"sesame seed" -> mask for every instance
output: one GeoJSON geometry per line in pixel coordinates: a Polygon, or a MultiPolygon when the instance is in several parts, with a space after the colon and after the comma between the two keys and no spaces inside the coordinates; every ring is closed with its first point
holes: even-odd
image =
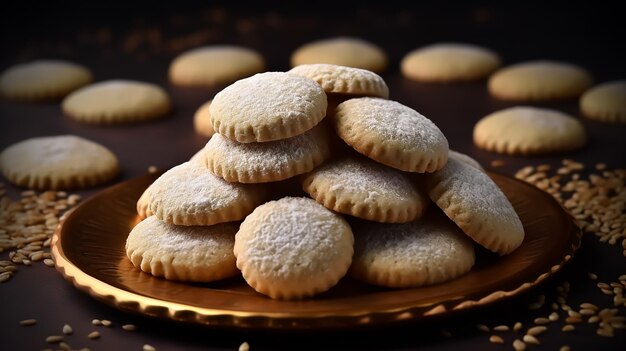
{"type": "Polygon", "coordinates": [[[534,336],[539,335],[547,330],[548,329],[544,326],[536,326],[528,329],[526,334],[534,336]]]}
{"type": "Polygon", "coordinates": [[[513,327],[513,331],[517,331],[516,332],[522,329],[523,327],[523,326],[521,322],[516,322],[513,327]]]}
{"type": "Polygon", "coordinates": [[[564,332],[568,332],[573,331],[575,330],[575,326],[571,324],[565,324],[567,325],[563,326],[561,330],[564,332]]]}
{"type": "Polygon", "coordinates": [[[73,330],[71,326],[67,324],[64,325],[62,330],[64,334],[69,335],[73,333],[73,330]]]}
{"type": "Polygon", "coordinates": [[[540,344],[539,340],[534,336],[526,334],[527,335],[524,335],[522,340],[526,343],[529,344],[540,344]]]}
{"type": "Polygon", "coordinates": [[[63,336],[59,336],[55,335],[54,336],[50,336],[46,337],[46,342],[49,343],[58,343],[62,341],[63,341],[63,336]]]}
{"type": "Polygon", "coordinates": [[[505,325],[499,325],[495,327],[494,326],[493,330],[498,331],[508,331],[509,329],[509,327],[505,325]]]}
{"type": "Polygon", "coordinates": [[[122,325],[122,329],[126,331],[134,331],[136,330],[136,326],[132,324],[124,324],[126,325],[122,325]]]}
{"type": "Polygon", "coordinates": [[[143,347],[143,351],[156,351],[156,348],[148,344],[144,344],[143,347]]]}
{"type": "Polygon", "coordinates": [[[489,341],[492,343],[499,344],[503,344],[504,342],[504,341],[500,336],[496,335],[492,335],[489,337],[489,341]]]}
{"type": "Polygon", "coordinates": [[[38,323],[36,319],[26,319],[19,322],[19,323],[24,326],[32,326],[38,323]]]}
{"type": "Polygon", "coordinates": [[[94,340],[100,338],[100,333],[98,331],[95,331],[91,332],[86,336],[90,339],[94,340]]]}
{"type": "Polygon", "coordinates": [[[513,343],[513,348],[517,351],[522,351],[526,350],[526,344],[522,341],[518,339],[515,339],[513,343]]]}

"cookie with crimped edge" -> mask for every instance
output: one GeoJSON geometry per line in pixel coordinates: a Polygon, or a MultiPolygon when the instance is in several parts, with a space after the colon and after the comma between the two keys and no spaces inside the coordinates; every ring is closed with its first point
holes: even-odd
{"type": "Polygon", "coordinates": [[[57,60],[36,60],[11,66],[0,75],[0,95],[8,99],[24,101],[42,101],[58,99],[83,86],[92,82],[93,78],[91,71],[87,68],[83,66],[72,62],[57,60]]]}
{"type": "Polygon", "coordinates": [[[95,142],[73,135],[40,137],[24,140],[7,147],[0,155],[0,168],[7,179],[18,186],[41,190],[73,189],[84,188],[104,183],[114,178],[119,173],[119,163],[117,158],[109,149],[95,142]]]}
{"type": "Polygon", "coordinates": [[[239,227],[239,222],[222,223],[211,226],[178,226],[163,222],[152,216],[137,224],[131,231],[127,239],[125,248],[127,256],[135,267],[154,276],[171,280],[195,282],[209,282],[239,275],[233,251],[235,235],[239,227]]]}
{"type": "Polygon", "coordinates": [[[394,288],[404,288],[424,286],[445,282],[456,278],[470,271],[475,261],[474,243],[460,229],[437,209],[427,212],[424,217],[416,221],[400,224],[386,224],[355,220],[350,222],[355,238],[353,262],[347,275],[370,284],[394,288]]]}
{"type": "Polygon", "coordinates": [[[186,162],[169,170],[159,177],[150,187],[150,211],[160,220],[177,225],[199,225],[206,226],[218,223],[240,220],[252,212],[254,208],[265,201],[265,192],[261,187],[227,182],[211,173],[200,162],[186,162]]]}
{"type": "Polygon", "coordinates": [[[212,100],[209,100],[200,106],[196,111],[194,115],[194,121],[193,123],[195,131],[199,134],[206,137],[211,137],[215,133],[210,116],[209,110],[212,100]]]}
{"type": "Polygon", "coordinates": [[[365,97],[350,99],[338,105],[332,120],[339,137],[360,153],[376,161],[391,167],[405,171],[422,173],[436,171],[444,166],[448,157],[448,141],[436,125],[427,118],[416,111],[395,101],[365,97]]]}
{"type": "Polygon", "coordinates": [[[169,70],[169,78],[172,83],[179,86],[202,87],[212,87],[225,84],[229,84],[239,79],[247,77],[265,70],[265,61],[262,55],[256,51],[249,48],[229,45],[215,45],[196,48],[185,52],[176,57],[171,64],[169,70]]]}
{"type": "Polygon", "coordinates": [[[575,150],[584,146],[586,142],[586,132],[581,122],[567,114],[554,110],[524,106],[517,106],[492,113],[484,117],[476,123],[473,133],[473,137],[475,145],[486,150],[506,154],[520,154],[524,155],[548,153],[575,150]]]}
{"type": "Polygon", "coordinates": [[[487,76],[500,67],[501,60],[498,54],[486,48],[476,45],[461,43],[437,43],[414,50],[405,55],[401,62],[401,70],[404,76],[417,81],[436,82],[445,82],[475,80],[483,78],[487,76]]]}
{"type": "Polygon", "coordinates": [[[482,171],[484,171],[484,169],[478,161],[477,161],[473,158],[463,153],[458,152],[453,150],[449,150],[449,152],[448,157],[456,159],[458,161],[463,162],[476,168],[482,171]]]}
{"type": "Polygon", "coordinates": [[[431,174],[427,174],[423,177],[425,188],[433,202],[474,241],[491,251],[503,255],[510,253],[520,246],[524,238],[524,229],[520,219],[508,199],[488,175],[480,170],[463,162],[450,158],[444,168],[431,174]]]}
{"type": "Polygon", "coordinates": [[[601,84],[594,87],[583,94],[580,100],[580,108],[583,115],[591,119],[603,122],[614,123],[626,123],[626,80],[620,80],[601,84]]]}
{"type": "Polygon", "coordinates": [[[396,223],[409,222],[420,217],[430,201],[408,176],[396,170],[374,162],[362,157],[356,159],[345,158],[328,162],[302,177],[302,188],[315,200],[331,210],[369,220],[379,222],[396,223]]]}
{"type": "Polygon", "coordinates": [[[297,75],[309,78],[317,82],[327,94],[338,94],[380,97],[385,99],[389,97],[389,90],[387,85],[383,79],[376,73],[364,69],[328,64],[307,64],[294,67],[288,73],[297,75]]]}
{"type": "Polygon", "coordinates": [[[110,80],[92,84],[75,91],[64,99],[62,103],[62,110],[68,116],[80,122],[96,124],[116,124],[131,123],[155,119],[165,116],[171,110],[171,103],[168,94],[160,87],[154,84],[129,80],[110,80]]]}
{"type": "Polygon", "coordinates": [[[275,299],[297,299],[312,296],[326,291],[335,285],[346,273],[352,261],[354,239],[350,226],[341,216],[331,211],[309,198],[286,197],[279,200],[266,203],[258,207],[243,221],[235,238],[234,252],[237,264],[248,284],[258,292],[275,299]]]}
{"type": "Polygon", "coordinates": [[[576,98],[591,86],[593,76],[582,67],[569,63],[554,61],[530,61],[516,64],[500,69],[491,76],[488,82],[488,89],[491,95],[499,99],[517,101],[544,101],[576,98]]]}
{"type": "Polygon", "coordinates": [[[315,41],[305,44],[294,51],[291,56],[291,66],[293,67],[305,64],[314,64],[321,63],[345,66],[364,69],[378,73],[382,72],[386,69],[388,61],[387,56],[381,48],[374,44],[359,38],[347,37],[335,37],[315,41]]]}
{"type": "Polygon", "coordinates": [[[232,140],[242,143],[273,141],[297,136],[309,130],[319,123],[326,116],[327,102],[327,97],[321,86],[311,79],[282,72],[265,72],[237,81],[216,94],[209,109],[214,131],[232,140]]]}
{"type": "Polygon", "coordinates": [[[207,168],[213,173],[229,182],[250,183],[261,183],[278,181],[311,171],[320,164],[330,157],[329,137],[326,125],[320,125],[305,133],[292,138],[262,143],[239,143],[226,138],[219,134],[215,134],[204,148],[207,168]]]}

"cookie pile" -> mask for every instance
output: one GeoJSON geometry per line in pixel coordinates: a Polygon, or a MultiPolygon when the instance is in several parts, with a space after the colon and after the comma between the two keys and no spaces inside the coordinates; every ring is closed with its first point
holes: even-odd
{"type": "Polygon", "coordinates": [[[128,256],[135,266],[148,273],[173,280],[206,282],[240,274],[258,292],[277,299],[294,299],[312,296],[328,290],[346,275],[371,284],[389,287],[414,287],[448,281],[468,272],[475,262],[474,242],[500,255],[509,254],[520,245],[524,237],[522,224],[509,201],[476,161],[465,155],[449,150],[447,139],[433,122],[413,109],[388,99],[389,91],[381,77],[371,71],[328,64],[299,65],[288,72],[265,72],[237,81],[217,94],[209,106],[210,119],[215,133],[203,149],[190,160],[166,172],[147,189],[137,203],[138,214],[144,219],[130,233],[126,246],[128,256]],[[296,178],[304,192],[293,191],[285,196],[282,185],[296,178]]]}

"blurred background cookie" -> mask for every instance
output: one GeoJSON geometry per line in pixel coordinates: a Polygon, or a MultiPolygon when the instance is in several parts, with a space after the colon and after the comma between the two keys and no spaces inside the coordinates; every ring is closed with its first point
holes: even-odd
{"type": "Polygon", "coordinates": [[[294,67],[300,65],[322,63],[353,67],[369,70],[378,73],[382,72],[386,69],[388,60],[385,52],[378,46],[362,39],[351,37],[335,37],[314,41],[301,46],[292,53],[291,58],[291,66],[294,67]]]}
{"type": "Polygon", "coordinates": [[[615,123],[626,123],[626,80],[620,80],[601,84],[594,87],[583,94],[580,101],[580,108],[584,116],[597,121],[615,123]]]}

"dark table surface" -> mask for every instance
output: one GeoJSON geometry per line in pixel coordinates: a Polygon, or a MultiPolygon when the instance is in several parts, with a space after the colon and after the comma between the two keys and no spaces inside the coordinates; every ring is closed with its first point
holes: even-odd
{"type": "MultiPolygon", "coordinates": [[[[143,175],[151,164],[163,170],[185,161],[208,141],[194,132],[192,124],[194,110],[221,89],[175,87],[167,81],[167,68],[174,56],[186,49],[204,44],[229,43],[253,47],[266,57],[269,70],[288,70],[290,52],[309,40],[339,35],[358,36],[380,45],[389,55],[389,69],[382,75],[390,87],[390,98],[410,106],[433,120],[445,134],[452,148],[470,154],[489,169],[491,160],[502,160],[505,165],[495,170],[510,175],[526,165],[549,164],[557,168],[565,157],[590,166],[605,161],[610,169],[626,168],[626,125],[606,125],[581,118],[576,100],[535,105],[558,109],[579,117],[588,132],[589,144],[580,151],[537,157],[510,157],[482,151],[472,145],[472,126],[487,113],[516,104],[490,98],[484,81],[453,84],[424,84],[404,79],[399,72],[399,61],[405,53],[420,46],[439,41],[469,42],[490,47],[501,54],[505,64],[534,59],[566,60],[588,68],[597,82],[626,78],[626,57],[622,49],[625,25],[616,10],[595,3],[584,6],[527,3],[513,7],[487,2],[454,6],[444,2],[416,4],[409,8],[393,1],[375,5],[358,4],[354,8],[319,2],[305,9],[288,2],[274,2],[274,9],[194,2],[173,9],[165,5],[140,2],[134,5],[89,7],[85,4],[41,5],[27,1],[0,15],[2,48],[0,70],[14,63],[39,58],[61,58],[83,63],[93,70],[96,80],[124,78],[155,82],[169,91],[175,107],[168,118],[148,123],[109,127],[80,124],[62,115],[59,103],[30,104],[0,101],[0,149],[23,139],[43,135],[76,134],[106,145],[119,157],[122,172],[115,182],[143,175]]],[[[489,334],[475,330],[477,322],[491,326],[521,322],[527,329],[536,317],[551,313],[550,302],[556,301],[557,287],[567,280],[572,288],[566,302],[573,306],[590,301],[602,307],[612,307],[612,302],[586,274],[596,272],[599,281],[617,281],[617,277],[626,273],[626,258],[619,243],[613,246],[599,242],[595,235],[585,234],[582,247],[565,269],[533,291],[486,308],[427,323],[405,323],[391,326],[339,331],[271,332],[260,330],[217,329],[187,325],[124,313],[97,301],[70,285],[53,269],[37,264],[19,269],[9,282],[0,284],[0,350],[33,350],[49,348],[44,337],[59,334],[64,323],[73,326],[74,334],[66,339],[73,346],[101,350],[140,350],[145,343],[162,350],[233,350],[246,340],[253,350],[299,349],[365,349],[490,350],[511,349],[511,342],[522,335],[511,331],[496,333],[505,339],[504,346],[488,342],[489,334]],[[537,312],[526,307],[543,293],[548,303],[537,312]],[[93,327],[90,321],[95,318],[112,320],[114,328],[93,327]],[[22,327],[18,322],[31,317],[39,321],[35,327],[22,327]],[[119,329],[123,323],[137,324],[138,330],[131,333],[119,329]],[[99,340],[88,340],[86,335],[95,329],[103,334],[99,340]]],[[[621,349],[626,341],[626,331],[617,329],[614,338],[599,337],[594,326],[584,324],[571,333],[561,332],[562,320],[540,336],[541,345],[530,345],[528,349],[555,350],[567,344],[574,350],[621,349]]],[[[111,184],[78,193],[87,197],[111,184]]],[[[7,185],[10,195],[18,196],[20,189],[7,185]]],[[[617,313],[626,315],[624,306],[617,313]]]]}

